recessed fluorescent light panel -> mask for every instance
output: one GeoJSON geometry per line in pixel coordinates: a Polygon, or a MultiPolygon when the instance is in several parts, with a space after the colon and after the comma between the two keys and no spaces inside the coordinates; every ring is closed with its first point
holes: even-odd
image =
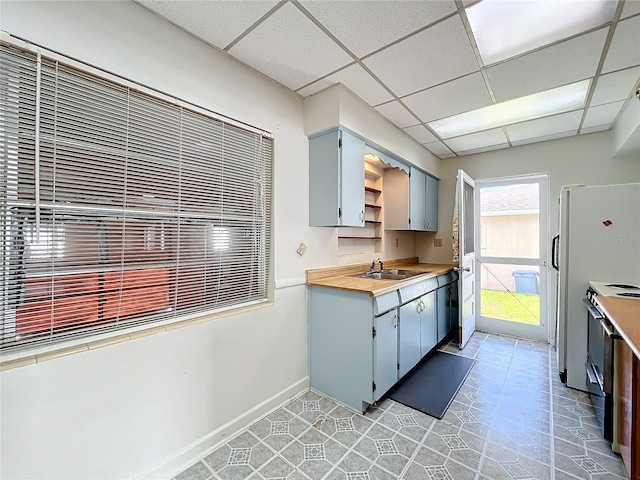
{"type": "Polygon", "coordinates": [[[610,22],[615,12],[619,0],[527,0],[523,1],[483,0],[465,10],[479,50],[485,66],[489,65],[558,41],[610,22]]]}
{"type": "Polygon", "coordinates": [[[430,127],[444,139],[490,129],[583,108],[591,79],[582,81],[512,100],[456,115],[428,123],[430,127]]]}

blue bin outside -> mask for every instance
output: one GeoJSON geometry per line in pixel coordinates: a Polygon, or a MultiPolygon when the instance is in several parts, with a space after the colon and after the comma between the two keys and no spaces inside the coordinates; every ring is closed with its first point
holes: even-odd
{"type": "Polygon", "coordinates": [[[512,273],[515,280],[516,289],[516,293],[538,294],[538,272],[529,270],[517,270],[512,273]]]}

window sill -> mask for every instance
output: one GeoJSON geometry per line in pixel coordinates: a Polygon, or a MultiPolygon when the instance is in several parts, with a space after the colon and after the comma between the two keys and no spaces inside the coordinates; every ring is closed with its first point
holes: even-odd
{"type": "Polygon", "coordinates": [[[27,366],[82,352],[120,343],[185,327],[235,315],[249,312],[272,306],[273,302],[265,302],[248,306],[208,315],[204,315],[199,317],[166,324],[161,326],[147,326],[147,328],[129,332],[114,332],[110,336],[91,339],[78,339],[75,343],[69,342],[48,346],[36,347],[28,351],[14,352],[3,355],[0,359],[0,372],[27,366]]]}

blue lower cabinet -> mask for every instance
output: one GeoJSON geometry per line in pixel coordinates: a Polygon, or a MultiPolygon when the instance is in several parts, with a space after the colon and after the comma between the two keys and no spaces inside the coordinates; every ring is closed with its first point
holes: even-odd
{"type": "Polygon", "coordinates": [[[374,340],[374,379],[376,386],[374,392],[374,400],[381,398],[397,381],[398,347],[397,349],[398,335],[398,311],[395,309],[373,319],[376,333],[374,340]]]}
{"type": "Polygon", "coordinates": [[[389,390],[438,344],[441,332],[447,332],[445,317],[452,319],[451,308],[440,318],[440,303],[452,306],[451,301],[440,300],[446,287],[439,288],[435,277],[373,298],[366,294],[331,288],[310,286],[308,300],[309,375],[311,388],[337,401],[351,410],[362,413],[389,390]]]}
{"type": "Polygon", "coordinates": [[[449,334],[451,326],[450,319],[450,296],[448,293],[448,286],[442,286],[436,291],[437,297],[437,338],[438,342],[444,339],[449,334]]]}
{"type": "Polygon", "coordinates": [[[375,401],[384,395],[397,380],[397,307],[399,303],[397,291],[373,298],[366,294],[330,288],[310,286],[309,291],[308,309],[309,374],[311,388],[332,398],[352,410],[362,413],[375,401]]]}
{"type": "Polygon", "coordinates": [[[425,294],[421,299],[423,305],[421,315],[421,356],[424,356],[432,350],[438,343],[438,320],[436,304],[437,305],[437,290],[425,294]]]}
{"type": "Polygon", "coordinates": [[[422,305],[420,297],[401,306],[399,316],[398,351],[399,365],[397,378],[400,379],[416,365],[422,359],[421,350],[421,309],[422,305]]]}

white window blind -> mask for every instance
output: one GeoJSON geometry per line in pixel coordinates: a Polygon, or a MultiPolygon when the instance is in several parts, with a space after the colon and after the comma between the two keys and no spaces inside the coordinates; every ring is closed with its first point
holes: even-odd
{"type": "Polygon", "coordinates": [[[161,99],[9,45],[2,45],[0,65],[0,132],[2,148],[0,224],[2,245],[0,297],[2,312],[0,348],[4,351],[148,324],[169,321],[266,301],[270,263],[272,138],[161,99]]]}

